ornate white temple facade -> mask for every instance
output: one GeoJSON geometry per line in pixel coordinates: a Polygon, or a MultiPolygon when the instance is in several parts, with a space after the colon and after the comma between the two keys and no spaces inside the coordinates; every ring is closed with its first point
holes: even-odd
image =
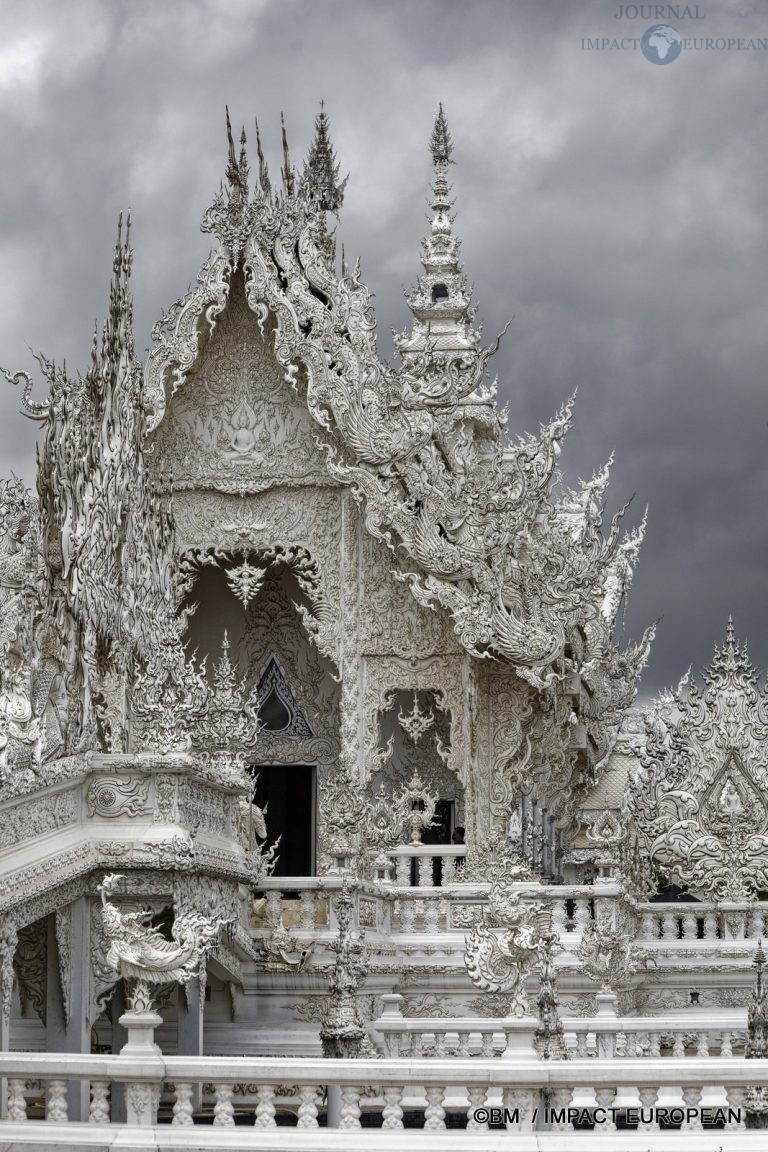
{"type": "Polygon", "coordinates": [[[345,194],[323,110],[304,167],[293,167],[285,138],[280,179],[272,180],[259,142],[256,187],[228,126],[227,182],[202,219],[215,245],[193,288],[156,323],[146,364],[134,355],[129,232],[118,235],[107,319],[82,375],[37,358],[49,392],[40,400],[26,371],[3,372],[40,428],[36,492],[11,477],[0,488],[0,1050],[8,1140],[42,1140],[28,1120],[47,1118],[63,1147],[86,1147],[79,1124],[183,1127],[190,1149],[196,1125],[282,1127],[486,1128],[485,1105],[516,1107],[518,1132],[642,1129],[643,1148],[702,1122],[700,1109],[730,1110],[719,1143],[763,1114],[765,1012],[752,961],[768,926],[768,695],[730,624],[709,668],[642,711],[633,703],[654,630],[625,650],[613,638],[645,527],[624,528],[624,508],[607,515],[608,465],[571,491],[557,468],[571,418],[571,399],[535,436],[506,426],[460,261],[447,174],[453,146],[441,108],[432,133],[431,221],[395,369],[379,357],[371,298],[358,270],[339,260],[333,224],[345,194]],[[688,1109],[680,1123],[631,1117],[639,1107],[688,1109]],[[539,1101],[581,1111],[562,1122],[537,1112],[539,1101]],[[124,1052],[144,1053],[141,1073],[124,1052]]]}

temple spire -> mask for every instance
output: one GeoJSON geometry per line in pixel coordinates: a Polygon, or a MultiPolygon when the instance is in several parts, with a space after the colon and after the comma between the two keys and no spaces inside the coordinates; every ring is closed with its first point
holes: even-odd
{"type": "Polygon", "coordinates": [[[348,177],[339,180],[339,165],[330,138],[328,117],[324,110],[324,102],[321,100],[320,110],[315,118],[314,137],[306,158],[301,180],[302,191],[322,210],[336,213],[343,203],[344,191],[348,177]]]}
{"type": "Polygon", "coordinates": [[[424,270],[415,287],[405,295],[415,319],[414,328],[395,337],[396,346],[406,360],[414,354],[420,355],[427,351],[465,353],[480,350],[480,332],[473,327],[474,309],[471,290],[465,279],[459,258],[460,242],[453,234],[453,220],[447,171],[452,159],[453,144],[443,108],[440,104],[428,145],[433,163],[431,202],[432,217],[430,233],[422,243],[421,260],[424,270]]]}

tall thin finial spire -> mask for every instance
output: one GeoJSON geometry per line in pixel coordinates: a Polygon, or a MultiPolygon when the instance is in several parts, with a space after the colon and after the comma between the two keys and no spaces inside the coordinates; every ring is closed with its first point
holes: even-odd
{"type": "Polygon", "coordinates": [[[292,195],[294,191],[294,175],[290,160],[288,143],[284,117],[281,111],[281,121],[282,143],[284,162],[282,173],[284,186],[287,194],[292,195]]]}
{"type": "Polygon", "coordinates": [[[411,353],[420,357],[429,347],[444,352],[467,352],[480,350],[480,334],[472,325],[474,310],[471,300],[471,290],[464,277],[459,259],[460,241],[454,236],[450,193],[447,172],[452,160],[453,145],[444,110],[440,103],[428,145],[433,160],[433,172],[431,201],[432,215],[430,233],[423,242],[421,259],[424,269],[415,289],[405,295],[416,320],[412,332],[396,335],[396,345],[406,360],[411,353]]]}
{"type": "Polygon", "coordinates": [[[248,190],[248,167],[246,149],[246,139],[244,127],[242,130],[240,140],[241,144],[239,158],[236,153],[228,106],[225,106],[228,153],[226,176],[228,182],[232,188],[237,189],[247,200],[248,190]]]}
{"type": "Polygon", "coordinates": [[[255,118],[255,126],[257,153],[259,165],[259,181],[261,189],[265,196],[271,197],[271,184],[269,176],[267,163],[263,152],[257,118],[255,118]]]}

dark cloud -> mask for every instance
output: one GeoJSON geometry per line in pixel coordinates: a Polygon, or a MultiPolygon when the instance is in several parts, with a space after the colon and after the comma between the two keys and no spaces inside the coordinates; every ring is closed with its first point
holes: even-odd
{"type": "MultiPolygon", "coordinates": [[[[630,519],[650,505],[648,533],[627,614],[628,636],[663,616],[644,688],[648,692],[707,660],[730,611],[757,661],[768,663],[764,593],[768,483],[768,404],[765,390],[768,185],[763,137],[766,52],[689,52],[667,68],[650,65],[639,52],[582,51],[582,37],[641,34],[646,22],[615,20],[613,3],[486,0],[467,5],[454,0],[174,0],[104,4],[98,0],[16,0],[0,10],[0,125],[4,147],[0,183],[0,364],[30,367],[28,345],[77,367],[86,365],[94,317],[103,316],[117,213],[130,206],[134,221],[137,342],[142,349],[161,310],[193,280],[209,244],[198,232],[199,217],[224,173],[223,105],[250,130],[256,113],[274,169],[278,167],[279,113],[285,111],[295,161],[302,158],[320,97],[331,112],[338,155],[351,174],[340,230],[348,255],[361,254],[364,276],[376,293],[382,352],[390,354],[389,330],[408,322],[401,291],[416,276],[429,170],[426,142],[438,100],[445,104],[456,148],[457,225],[489,338],[515,317],[495,364],[513,433],[547,419],[577,384],[576,422],[562,457],[568,479],[588,475],[615,450],[612,492],[616,505],[637,492],[630,519]]],[[[706,20],[678,26],[685,35],[768,36],[768,8],[745,3],[700,4],[706,20]]],[[[9,389],[0,394],[1,467],[31,477],[34,429],[16,414],[17,399],[9,389]]]]}

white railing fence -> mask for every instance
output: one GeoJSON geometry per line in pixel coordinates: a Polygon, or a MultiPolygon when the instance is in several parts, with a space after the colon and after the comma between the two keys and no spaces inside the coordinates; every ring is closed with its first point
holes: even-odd
{"type": "MultiPolygon", "coordinates": [[[[615,997],[609,995],[598,998],[611,1002],[602,1013],[588,1018],[562,1017],[566,1049],[577,1058],[629,1058],[734,1057],[743,1056],[747,1026],[747,1009],[694,1010],[685,1014],[668,1014],[663,1017],[619,1017],[615,1012],[615,997]]],[[[385,993],[382,997],[383,1012],[371,1025],[381,1041],[385,1055],[392,1058],[401,1057],[462,1058],[479,1055],[488,1058],[500,1058],[513,1047],[519,1047],[521,1020],[483,1017],[429,1018],[404,1017],[401,1011],[403,996],[385,993]]],[[[527,1042],[532,1046],[536,1020],[529,1020],[527,1042]]]]}
{"type": "Polygon", "coordinates": [[[47,1124],[67,1125],[67,1083],[73,1081],[90,1083],[90,1125],[114,1132],[117,1126],[110,1123],[110,1091],[116,1083],[124,1086],[128,1122],[132,1127],[158,1128],[158,1112],[171,1128],[193,1128],[195,1089],[200,1085],[214,1129],[234,1127],[237,1110],[249,1110],[256,1131],[277,1128],[282,1117],[300,1129],[319,1129],[321,1114],[329,1128],[360,1129],[362,1116],[369,1115],[386,1130],[403,1129],[405,1113],[421,1114],[425,1131],[445,1131],[448,1114],[472,1131],[487,1130],[489,1109],[506,1107],[510,1112],[499,1123],[522,1133],[551,1128],[571,1132],[596,1120],[591,1139],[610,1139],[629,1117],[642,1132],[654,1132],[668,1126],[685,1131],[698,1130],[714,1117],[701,1109],[722,1109],[729,1133],[745,1129],[744,1091],[768,1082],[768,1060],[712,1057],[707,1058],[544,1061],[528,1059],[371,1059],[349,1060],[162,1056],[159,1052],[154,1056],[9,1053],[0,1055],[0,1072],[8,1082],[8,1116],[0,1125],[0,1147],[26,1122],[44,1144],[47,1124]],[[545,1112],[545,1103],[556,1110],[554,1118],[545,1112]]]}

